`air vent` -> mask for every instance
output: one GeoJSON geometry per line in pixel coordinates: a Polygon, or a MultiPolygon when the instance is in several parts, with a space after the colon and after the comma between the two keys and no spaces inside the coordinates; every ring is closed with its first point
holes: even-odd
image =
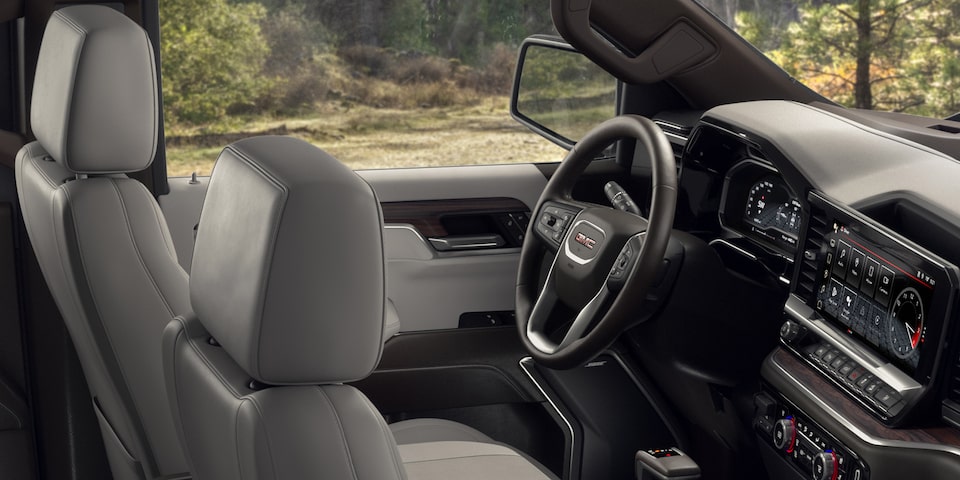
{"type": "Polygon", "coordinates": [[[683,153],[688,142],[692,131],[692,127],[677,124],[658,119],[654,119],[654,123],[658,125],[665,134],[670,142],[678,169],[678,174],[681,169],[683,153]]]}
{"type": "Polygon", "coordinates": [[[681,125],[659,119],[654,119],[654,123],[660,127],[663,132],[669,136],[678,137],[685,143],[689,136],[692,130],[692,126],[681,125]]]}
{"type": "Polygon", "coordinates": [[[830,228],[825,211],[811,204],[807,233],[803,249],[802,261],[796,290],[796,294],[811,304],[815,301],[815,290],[824,239],[830,228]]]}

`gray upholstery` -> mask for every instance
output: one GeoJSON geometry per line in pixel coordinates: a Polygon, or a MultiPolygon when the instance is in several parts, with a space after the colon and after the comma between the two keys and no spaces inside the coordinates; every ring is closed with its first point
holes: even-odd
{"type": "Polygon", "coordinates": [[[399,445],[399,451],[408,477],[412,480],[488,480],[492,479],[515,480],[544,480],[552,478],[526,458],[511,448],[501,444],[458,441],[439,441],[433,442],[399,445]]]}
{"type": "Polygon", "coordinates": [[[475,429],[459,423],[441,419],[423,418],[397,422],[390,425],[408,476],[411,480],[425,480],[453,478],[462,479],[479,479],[529,480],[557,479],[555,475],[532,458],[504,444],[499,443],[475,429]]]}
{"type": "Polygon", "coordinates": [[[205,326],[240,366],[258,380],[269,384],[310,384],[352,381],[367,376],[379,362],[384,327],[385,285],[381,214],[372,189],[347,167],[308,143],[286,137],[260,137],[237,142],[224,149],[215,166],[199,222],[190,283],[192,307],[205,326]]]}
{"type": "Polygon", "coordinates": [[[469,442],[494,443],[491,438],[475,429],[459,423],[441,419],[424,418],[397,422],[390,425],[394,437],[398,444],[409,444],[440,441],[462,441],[469,442]]]}
{"type": "Polygon", "coordinates": [[[125,173],[145,169],[152,161],[157,147],[159,112],[157,78],[152,47],[144,30],[115,10],[100,6],[87,5],[68,7],[54,12],[47,25],[39,54],[31,108],[31,125],[36,137],[54,159],[69,170],[78,173],[125,173]]]}
{"type": "Polygon", "coordinates": [[[313,146],[290,137],[258,137],[238,142],[224,149],[214,169],[201,216],[190,281],[191,299],[196,313],[174,319],[164,331],[163,346],[167,388],[178,429],[196,479],[299,479],[314,478],[359,480],[485,478],[526,480],[554,478],[519,453],[466,426],[439,420],[418,420],[399,423],[392,428],[405,443],[399,446],[379,413],[361,392],[340,382],[365,377],[377,364],[385,335],[397,314],[385,300],[381,212],[371,188],[343,165],[313,146]]]}
{"type": "Polygon", "coordinates": [[[179,265],[166,222],[153,196],[142,184],[123,175],[94,175],[98,172],[117,172],[142,168],[151,162],[157,135],[153,54],[142,28],[108,7],[79,6],[60,9],[50,20],[41,49],[32,121],[39,140],[22,147],[16,161],[17,186],[24,222],[45,279],[76,347],[93,399],[114,477],[120,479],[153,477],[188,471],[163,390],[161,339],[164,327],[175,316],[189,311],[188,277],[179,265]],[[110,68],[109,61],[117,61],[124,69],[110,68]]]}
{"type": "Polygon", "coordinates": [[[210,343],[209,335],[194,317],[176,319],[167,328],[163,341],[167,359],[168,391],[171,397],[195,478],[199,480],[234,479],[304,479],[313,478],[375,480],[405,479],[399,454],[386,424],[363,394],[353,387],[342,385],[272,387],[259,390],[251,389],[250,375],[238,366],[226,350],[210,343]]]}

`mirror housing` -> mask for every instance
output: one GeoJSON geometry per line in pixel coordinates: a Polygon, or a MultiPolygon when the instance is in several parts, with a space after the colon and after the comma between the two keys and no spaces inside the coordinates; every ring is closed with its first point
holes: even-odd
{"type": "Polygon", "coordinates": [[[510,111],[513,118],[533,131],[566,149],[571,149],[581,137],[601,122],[617,115],[619,81],[557,36],[535,35],[524,40],[520,50],[511,99],[510,111]]]}

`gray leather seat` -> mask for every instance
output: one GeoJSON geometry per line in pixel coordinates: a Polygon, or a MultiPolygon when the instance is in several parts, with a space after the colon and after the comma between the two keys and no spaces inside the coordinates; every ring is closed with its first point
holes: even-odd
{"type": "Polygon", "coordinates": [[[307,143],[288,137],[259,137],[236,142],[224,150],[215,166],[201,215],[191,271],[190,296],[195,313],[173,320],[163,334],[167,389],[189,461],[196,479],[449,479],[548,479],[554,477],[525,456],[464,425],[441,420],[412,420],[388,426],[363,393],[345,383],[366,377],[379,362],[385,325],[385,285],[381,211],[371,187],[341,163],[307,143]]]}
{"type": "Polygon", "coordinates": [[[40,266],[77,350],[88,384],[115,479],[142,479],[187,472],[187,465],[177,438],[163,386],[161,339],[164,327],[174,317],[189,310],[188,280],[179,264],[164,217],[151,193],[140,183],[123,174],[148,168],[156,153],[159,119],[157,78],[153,51],[145,31],[120,13],[103,6],[70,6],[54,13],[48,23],[40,51],[30,121],[37,139],[20,150],[16,163],[16,177],[24,221],[40,266]]]}

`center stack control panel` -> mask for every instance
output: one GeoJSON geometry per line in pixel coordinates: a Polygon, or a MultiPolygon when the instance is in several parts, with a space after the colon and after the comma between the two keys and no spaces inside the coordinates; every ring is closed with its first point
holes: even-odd
{"type": "Polygon", "coordinates": [[[754,426],[759,436],[783,458],[802,474],[815,480],[869,480],[869,467],[857,455],[826,432],[822,427],[810,420],[796,408],[783,400],[778,400],[772,394],[762,393],[755,398],[756,411],[754,426]]]}

